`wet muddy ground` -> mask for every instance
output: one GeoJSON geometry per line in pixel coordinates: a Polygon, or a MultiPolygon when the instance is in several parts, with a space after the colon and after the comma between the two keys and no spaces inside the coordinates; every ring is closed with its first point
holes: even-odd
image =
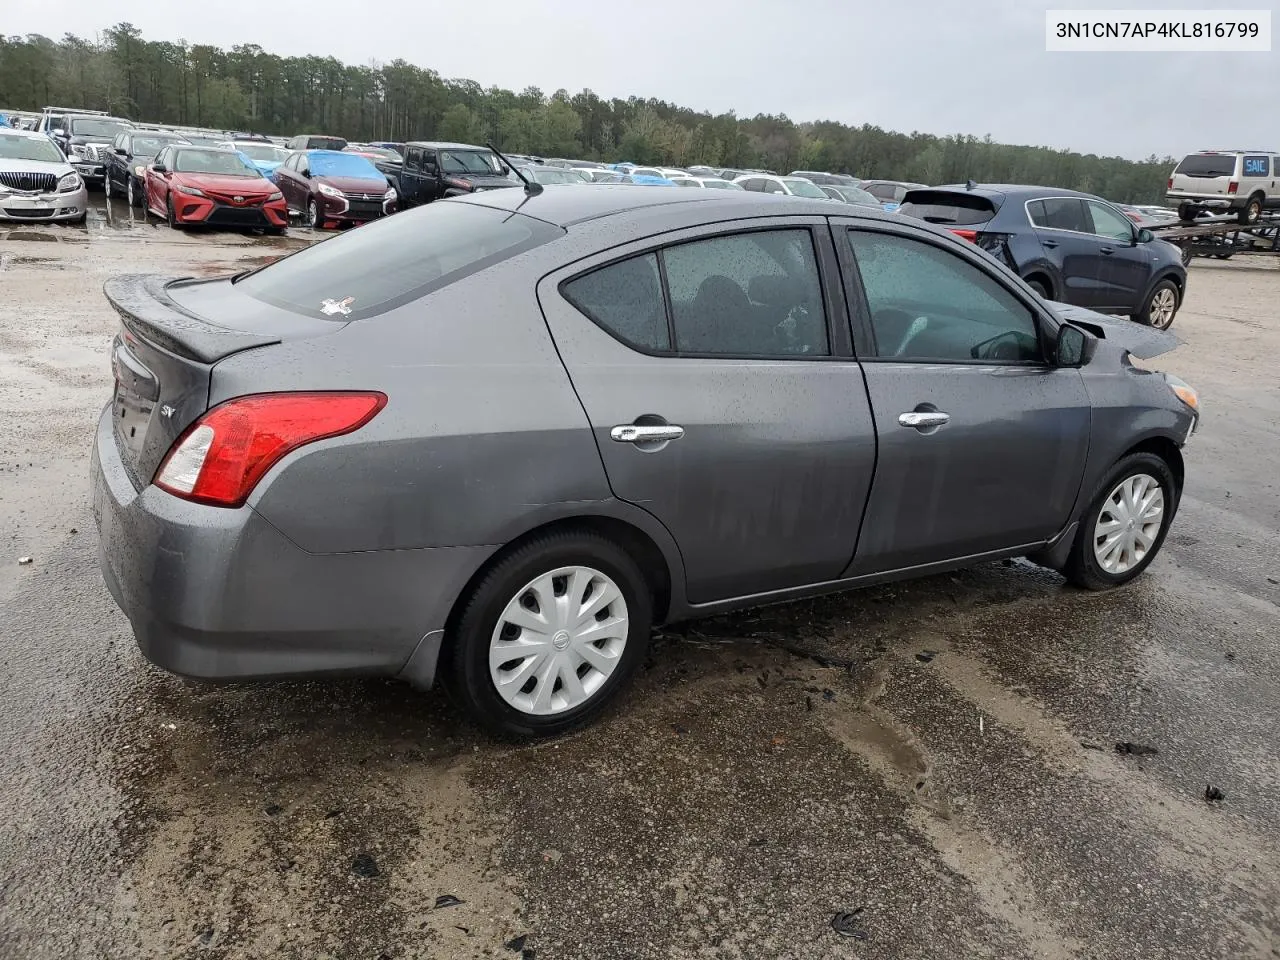
{"type": "Polygon", "coordinates": [[[1164,553],[1138,583],[1104,596],[1073,591],[1054,574],[1017,562],[669,628],[658,636],[639,681],[600,725],[562,741],[519,749],[481,739],[444,698],[383,681],[214,686],[175,679],[145,664],[99,578],[85,476],[93,424],[111,385],[106,355],[115,322],[100,292],[106,276],[135,271],[204,275],[235,271],[308,241],[301,230],[288,243],[232,234],[181,234],[135,221],[118,203],[85,228],[0,228],[0,695],[0,958],[91,958],[633,958],[1274,958],[1280,955],[1280,383],[1279,269],[1267,262],[1194,262],[1189,299],[1174,327],[1186,344],[1157,362],[1200,388],[1206,418],[1187,454],[1188,489],[1164,553]],[[1121,741],[1159,752],[1118,754],[1121,741]]]}

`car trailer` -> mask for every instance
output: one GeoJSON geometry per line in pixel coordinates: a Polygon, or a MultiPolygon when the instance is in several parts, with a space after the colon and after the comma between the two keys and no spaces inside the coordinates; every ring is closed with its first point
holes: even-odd
{"type": "Polygon", "coordinates": [[[1193,256],[1210,257],[1226,260],[1236,255],[1280,255],[1280,216],[1264,215],[1250,226],[1241,224],[1236,214],[1197,218],[1194,222],[1178,221],[1146,226],[1157,238],[1172,243],[1180,248],[1184,265],[1188,265],[1193,256]]]}

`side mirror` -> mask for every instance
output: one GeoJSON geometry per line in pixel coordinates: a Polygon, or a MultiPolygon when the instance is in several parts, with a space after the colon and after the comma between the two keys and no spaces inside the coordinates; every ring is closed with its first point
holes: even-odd
{"type": "Polygon", "coordinates": [[[1137,237],[1137,242],[1143,244],[1152,242],[1155,238],[1155,234],[1149,229],[1143,228],[1138,230],[1137,237]]]}
{"type": "Polygon", "coordinates": [[[65,129],[61,128],[56,128],[52,130],[52,134],[54,137],[63,138],[67,136],[65,129]]]}
{"type": "Polygon", "coordinates": [[[114,151],[116,155],[121,156],[128,156],[127,150],[122,147],[117,147],[114,151]]]}
{"type": "Polygon", "coordinates": [[[151,168],[154,172],[163,174],[168,171],[164,164],[160,163],[154,163],[151,168]]]}
{"type": "Polygon", "coordinates": [[[1077,327],[1064,323],[1058,329],[1055,346],[1055,362],[1058,367],[1082,367],[1089,362],[1096,346],[1096,340],[1077,327]]]}

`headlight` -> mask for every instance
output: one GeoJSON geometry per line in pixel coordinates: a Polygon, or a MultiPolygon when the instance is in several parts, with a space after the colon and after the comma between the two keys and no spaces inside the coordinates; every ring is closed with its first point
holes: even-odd
{"type": "Polygon", "coordinates": [[[173,189],[181,193],[193,196],[204,197],[205,195],[202,191],[197,188],[184,185],[176,185],[173,189]]]}
{"type": "Polygon", "coordinates": [[[1198,413],[1198,393],[1193,387],[1171,374],[1165,373],[1163,375],[1170,388],[1179,399],[1190,408],[1198,413]]]}
{"type": "Polygon", "coordinates": [[[61,177],[57,183],[57,192],[69,192],[77,190],[81,187],[82,181],[77,173],[71,172],[61,177]]]}
{"type": "Polygon", "coordinates": [[[145,165],[134,165],[133,170],[136,177],[143,178],[145,175],[146,168],[145,165]]]}
{"type": "Polygon", "coordinates": [[[344,199],[343,192],[334,187],[324,183],[319,183],[318,188],[319,192],[324,195],[333,198],[340,199],[344,199]]]}
{"type": "Polygon", "coordinates": [[[70,145],[71,154],[84,159],[87,155],[87,148],[83,145],[77,144],[70,145]]]}
{"type": "Polygon", "coordinates": [[[283,195],[281,191],[276,191],[267,197],[267,202],[277,201],[283,199],[283,195]]]}
{"type": "Polygon", "coordinates": [[[384,201],[391,201],[397,199],[397,191],[393,188],[389,188],[384,195],[384,201]]]}

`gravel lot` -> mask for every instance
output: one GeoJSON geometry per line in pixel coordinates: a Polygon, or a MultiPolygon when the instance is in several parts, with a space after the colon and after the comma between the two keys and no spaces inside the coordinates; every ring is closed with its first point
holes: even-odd
{"type": "Polygon", "coordinates": [[[216,686],[184,681],[147,666],[100,580],[87,488],[88,444],[111,383],[106,353],[116,322],[100,292],[104,278],[127,271],[209,275],[236,270],[307,241],[304,230],[285,243],[231,234],[185,235],[134,223],[119,204],[81,228],[0,228],[0,567],[0,958],[260,958],[358,960],[461,957],[618,958],[1222,958],[1280,957],[1280,343],[1280,268],[1264,259],[1193,262],[1190,296],[1173,329],[1186,343],[1156,363],[1199,387],[1206,416],[1187,454],[1188,490],[1162,557],[1130,588],[1099,596],[1068,589],[1057,575],[1017,562],[680,626],[662,634],[634,688],[602,723],[572,738],[534,747],[497,746],[474,734],[444,697],[381,681],[216,686]],[[1156,747],[1156,755],[1119,755],[1121,740],[1156,747]],[[1207,783],[1225,792],[1224,802],[1205,802],[1207,783]]]}

